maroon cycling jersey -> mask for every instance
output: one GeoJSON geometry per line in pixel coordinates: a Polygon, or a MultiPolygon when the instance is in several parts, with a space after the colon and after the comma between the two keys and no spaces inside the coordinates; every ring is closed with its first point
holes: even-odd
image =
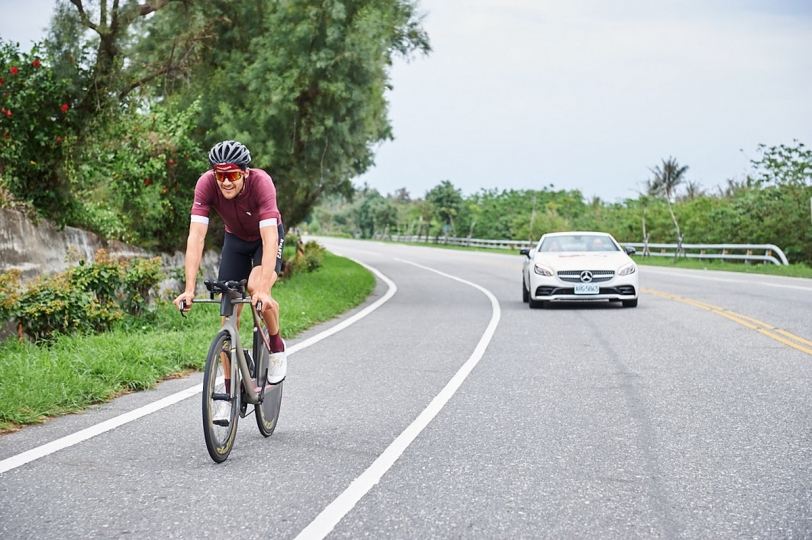
{"type": "Polygon", "coordinates": [[[217,184],[213,171],[209,170],[200,177],[196,184],[194,200],[191,211],[193,222],[207,223],[212,208],[224,220],[226,231],[246,241],[253,241],[261,238],[259,228],[267,226],[277,226],[281,221],[281,216],[277,206],[275,187],[271,178],[266,172],[259,169],[249,169],[249,173],[244,182],[244,188],[238,196],[230,200],[224,197],[217,184]]]}

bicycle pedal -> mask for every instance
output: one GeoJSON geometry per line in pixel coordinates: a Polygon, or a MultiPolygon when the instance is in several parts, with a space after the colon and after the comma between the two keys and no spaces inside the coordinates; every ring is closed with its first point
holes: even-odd
{"type": "Polygon", "coordinates": [[[223,419],[212,420],[212,424],[223,427],[228,427],[230,424],[229,420],[223,419]]]}

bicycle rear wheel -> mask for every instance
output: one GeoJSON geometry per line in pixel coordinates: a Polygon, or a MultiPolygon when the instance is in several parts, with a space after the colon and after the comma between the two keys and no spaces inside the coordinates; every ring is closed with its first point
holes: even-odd
{"type": "Polygon", "coordinates": [[[232,448],[236,436],[240,405],[240,381],[237,366],[238,359],[232,353],[232,343],[230,333],[223,330],[218,333],[211,345],[208,355],[204,373],[202,400],[202,413],[204,437],[209,454],[215,462],[220,463],[226,460],[232,448]]]}
{"type": "MultiPolygon", "coordinates": [[[[271,436],[275,429],[278,419],[281,406],[283,387],[284,382],[274,385],[266,385],[263,402],[255,406],[255,415],[258,428],[261,434],[266,437],[271,436]]],[[[269,353],[259,333],[255,329],[253,346],[255,363],[257,367],[257,386],[261,388],[264,381],[261,379],[265,376],[269,361],[269,353]]],[[[267,331],[263,326],[262,331],[266,333],[267,339],[267,331]]]]}

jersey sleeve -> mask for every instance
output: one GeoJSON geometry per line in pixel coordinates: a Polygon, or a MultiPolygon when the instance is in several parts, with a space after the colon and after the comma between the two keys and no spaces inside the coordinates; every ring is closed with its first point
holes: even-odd
{"type": "Polygon", "coordinates": [[[191,221],[208,224],[213,201],[211,186],[211,173],[207,172],[198,179],[195,188],[194,199],[191,210],[191,221]]]}

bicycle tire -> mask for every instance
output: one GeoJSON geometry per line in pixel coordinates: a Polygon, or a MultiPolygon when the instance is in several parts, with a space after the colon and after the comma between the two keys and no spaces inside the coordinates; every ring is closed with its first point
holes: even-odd
{"type": "MultiPolygon", "coordinates": [[[[258,428],[261,434],[265,437],[270,437],[276,428],[281,406],[284,381],[278,384],[274,385],[265,385],[264,397],[262,403],[255,406],[255,415],[258,428]]],[[[269,353],[264,344],[260,336],[255,332],[253,345],[255,364],[257,367],[257,376],[256,374],[257,387],[261,388],[263,385],[262,377],[264,377],[269,363],[269,353]]]]}
{"type": "Polygon", "coordinates": [[[222,329],[213,340],[208,354],[204,374],[202,400],[202,413],[204,437],[210,457],[218,464],[227,459],[232,449],[236,437],[240,406],[240,381],[236,358],[232,358],[232,343],[230,333],[222,329]],[[231,379],[225,376],[230,373],[231,379]]]}

